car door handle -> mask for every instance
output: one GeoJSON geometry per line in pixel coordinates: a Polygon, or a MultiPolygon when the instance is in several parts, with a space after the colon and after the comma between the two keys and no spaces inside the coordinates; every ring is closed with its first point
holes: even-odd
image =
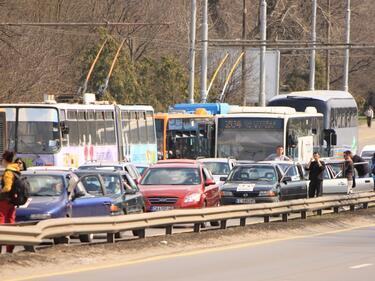
{"type": "Polygon", "coordinates": [[[370,183],[372,181],[368,180],[365,180],[365,183],[370,183]]]}

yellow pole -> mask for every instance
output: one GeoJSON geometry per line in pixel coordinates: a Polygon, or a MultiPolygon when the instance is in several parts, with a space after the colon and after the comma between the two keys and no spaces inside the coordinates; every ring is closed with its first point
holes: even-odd
{"type": "Polygon", "coordinates": [[[244,54],[244,52],[242,52],[234,64],[225,82],[222,92],[220,96],[220,101],[221,103],[224,97],[224,94],[228,84],[234,72],[242,58],[244,54]]]}
{"type": "Polygon", "coordinates": [[[91,76],[93,70],[100,56],[101,52],[102,52],[104,47],[107,42],[107,38],[103,43],[96,56],[94,60],[86,77],[86,80],[84,81],[88,82],[91,76]]]}
{"type": "Polygon", "coordinates": [[[125,41],[125,39],[123,39],[123,40],[117,51],[113,61],[109,72],[107,78],[109,79],[111,75],[114,68],[114,66],[116,62],[120,52],[125,41]]]}
{"type": "Polygon", "coordinates": [[[207,90],[206,97],[208,97],[209,92],[217,75],[222,67],[229,56],[229,53],[227,53],[223,59],[222,59],[213,76],[210,82],[209,86],[207,90]]]}

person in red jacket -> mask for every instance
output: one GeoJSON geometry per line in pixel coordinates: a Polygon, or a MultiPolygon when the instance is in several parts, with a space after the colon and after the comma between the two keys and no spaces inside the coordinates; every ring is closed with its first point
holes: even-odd
{"type": "MultiPolygon", "coordinates": [[[[9,193],[13,185],[14,179],[14,172],[19,173],[20,171],[19,167],[17,163],[13,163],[14,153],[9,151],[5,151],[2,156],[2,164],[5,169],[4,173],[1,180],[0,197],[0,224],[8,223],[12,224],[16,223],[15,222],[16,213],[15,206],[9,202],[9,193]]],[[[15,246],[7,245],[6,250],[7,253],[12,253],[15,246]]]]}

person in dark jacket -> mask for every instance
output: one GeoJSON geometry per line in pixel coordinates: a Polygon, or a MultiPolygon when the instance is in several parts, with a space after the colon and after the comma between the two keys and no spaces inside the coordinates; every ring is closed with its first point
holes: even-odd
{"type": "Polygon", "coordinates": [[[369,175],[369,167],[368,162],[358,155],[357,155],[352,156],[351,154],[351,156],[353,163],[354,167],[357,171],[359,179],[360,178],[368,177],[369,175]],[[363,163],[361,164],[354,165],[356,163],[363,163]]]}
{"type": "MultiPolygon", "coordinates": [[[[0,199],[0,224],[6,224],[4,223],[14,224],[15,222],[16,213],[15,206],[9,202],[9,193],[13,185],[14,179],[14,173],[19,173],[20,171],[18,165],[15,163],[13,163],[14,153],[9,151],[4,151],[2,158],[2,164],[5,169],[4,173],[1,180],[0,199]]],[[[6,250],[7,253],[12,253],[15,246],[7,245],[6,250]]],[[[0,250],[2,248],[0,245],[0,250]]]]}
{"type": "Polygon", "coordinates": [[[343,170],[343,174],[347,179],[347,194],[352,194],[352,189],[354,185],[354,168],[353,161],[351,157],[352,154],[351,151],[345,151],[344,154],[344,158],[345,160],[343,170]]]}
{"type": "Polygon", "coordinates": [[[306,170],[310,171],[309,172],[309,178],[310,182],[309,187],[309,198],[317,197],[322,196],[323,175],[324,173],[325,167],[325,163],[321,160],[320,159],[320,155],[318,152],[314,152],[312,157],[306,167],[306,170]]]}

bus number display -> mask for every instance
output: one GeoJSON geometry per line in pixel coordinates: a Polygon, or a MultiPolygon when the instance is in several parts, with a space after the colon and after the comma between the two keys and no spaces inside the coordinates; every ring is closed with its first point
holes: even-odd
{"type": "Polygon", "coordinates": [[[219,123],[219,127],[223,129],[282,129],[283,127],[283,120],[279,119],[259,118],[229,118],[231,119],[225,118],[227,119],[221,119],[219,123]]]}

